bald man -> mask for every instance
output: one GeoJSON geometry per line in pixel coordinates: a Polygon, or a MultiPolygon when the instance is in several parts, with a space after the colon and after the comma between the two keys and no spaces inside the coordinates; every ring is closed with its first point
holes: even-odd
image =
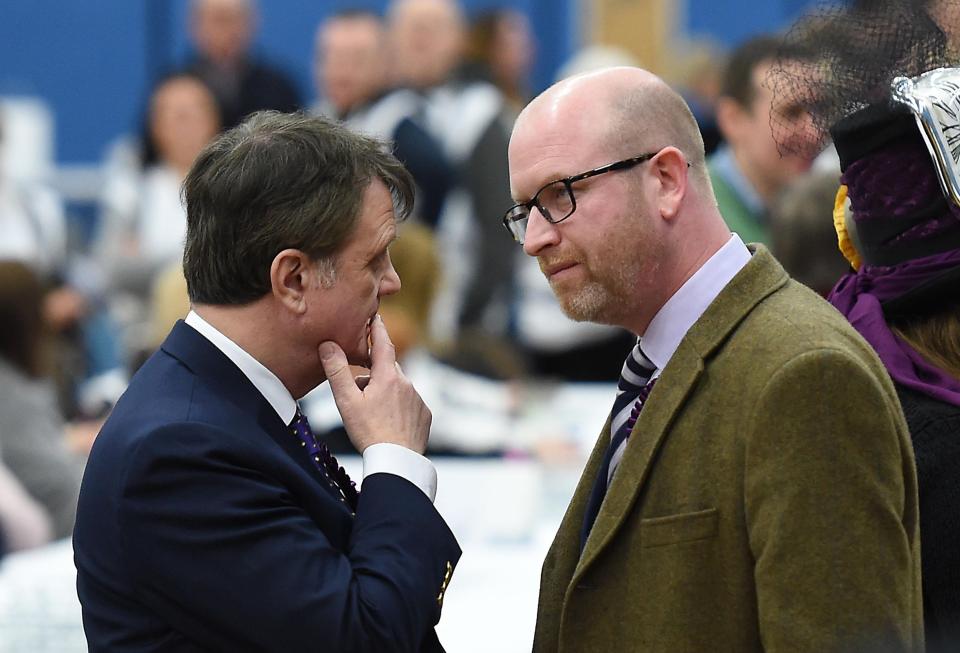
{"type": "Polygon", "coordinates": [[[871,349],[821,298],[792,280],[762,245],[749,248],[727,228],[711,190],[696,122],[682,99],[654,75],[635,68],[615,68],[562,81],[531,102],[517,121],[509,147],[510,188],[517,203],[503,220],[528,255],[535,256],[565,312],[573,318],[623,326],[639,337],[623,368],[619,393],[543,566],[534,651],[738,651],[920,651],[923,646],[920,589],[916,478],[909,438],[892,384],[871,349]]]}

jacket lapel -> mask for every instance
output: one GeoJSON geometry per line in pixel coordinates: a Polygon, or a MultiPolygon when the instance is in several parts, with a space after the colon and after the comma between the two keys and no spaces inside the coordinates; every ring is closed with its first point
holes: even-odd
{"type": "MultiPolygon", "coordinates": [[[[671,360],[654,387],[632,432],[623,456],[606,494],[582,554],[573,581],[588,566],[612,539],[647,479],[657,451],[665,438],[674,419],[679,413],[684,401],[693,389],[703,370],[703,361],[694,351],[681,347],[671,360]]],[[[609,441],[609,427],[606,431],[609,441]]]]}
{"type": "Polygon", "coordinates": [[[178,360],[206,383],[218,389],[218,394],[231,403],[242,414],[255,423],[307,473],[339,503],[339,495],[300,447],[299,442],[269,403],[237,366],[205,337],[181,320],[175,326],[160,348],[178,360]]]}
{"type": "MultiPolygon", "coordinates": [[[[576,566],[569,587],[575,586],[584,572],[609,544],[625,522],[628,514],[650,475],[659,449],[668,435],[672,424],[681,414],[687,399],[695,390],[708,360],[752,309],[765,298],[787,283],[789,279],[783,269],[762,245],[750,246],[753,253],[751,260],[720,293],[686,335],[660,376],[634,428],[620,464],[613,478],[584,549],[576,566]]],[[[602,459],[603,448],[609,443],[609,421],[588,464],[567,517],[576,509],[581,520],[593,480],[599,469],[598,450],[602,459]]]]}

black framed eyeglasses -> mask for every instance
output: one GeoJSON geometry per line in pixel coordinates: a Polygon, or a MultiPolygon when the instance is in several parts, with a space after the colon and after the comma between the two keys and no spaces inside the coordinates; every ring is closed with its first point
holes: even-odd
{"type": "Polygon", "coordinates": [[[550,224],[556,224],[570,217],[576,211],[576,199],[572,186],[576,182],[609,172],[629,169],[649,160],[659,152],[652,152],[629,158],[569,177],[552,181],[541,187],[530,200],[512,206],[505,214],[502,220],[504,227],[519,244],[523,244],[530,212],[534,206],[550,224]]]}

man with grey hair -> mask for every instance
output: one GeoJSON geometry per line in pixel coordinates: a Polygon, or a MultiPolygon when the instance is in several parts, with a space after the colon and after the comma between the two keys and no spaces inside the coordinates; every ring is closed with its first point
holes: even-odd
{"type": "Polygon", "coordinates": [[[257,14],[254,0],[192,0],[190,6],[190,34],[195,50],[195,57],[187,66],[187,71],[201,78],[215,95],[222,114],[222,124],[224,128],[234,127],[247,115],[255,111],[269,109],[288,112],[298,109],[301,105],[300,92],[286,74],[250,51],[257,25],[257,14]]]}
{"type": "Polygon", "coordinates": [[[444,592],[461,551],[435,507],[436,471],[424,453],[432,415],[396,363],[394,349],[378,313],[379,300],[401,288],[387,251],[412,201],[412,182],[403,167],[376,142],[322,119],[268,112],[257,114],[211,143],[199,156],[184,183],[188,228],[183,266],[193,309],[138,372],[97,438],[84,477],[74,538],[79,593],[90,651],[442,651],[433,627],[439,620],[444,592]],[[328,379],[350,440],[364,458],[362,494],[311,429],[296,400],[328,379]],[[349,364],[369,366],[369,375],[354,379],[349,364]]]}
{"type": "Polygon", "coordinates": [[[618,395],[543,566],[534,651],[555,651],[920,651],[923,647],[916,473],[910,440],[892,383],[872,350],[826,302],[790,278],[762,245],[749,248],[726,225],[713,196],[696,121],[683,100],[660,79],[638,68],[615,68],[562,81],[530,103],[516,122],[509,149],[510,186],[517,203],[504,217],[504,224],[540,266],[562,307],[570,317],[622,326],[639,336],[622,369],[618,395]]]}

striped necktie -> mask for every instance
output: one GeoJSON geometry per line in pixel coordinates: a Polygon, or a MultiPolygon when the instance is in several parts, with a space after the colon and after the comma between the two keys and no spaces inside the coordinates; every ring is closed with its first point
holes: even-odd
{"type": "Polygon", "coordinates": [[[625,449],[627,439],[656,380],[651,377],[656,370],[655,366],[643,353],[638,342],[625,361],[618,384],[618,390],[611,413],[611,440],[594,483],[584,516],[580,542],[582,551],[604,499],[608,485],[625,449]]]}
{"type": "Polygon", "coordinates": [[[356,511],[359,493],[354,482],[350,479],[345,470],[338,462],[324,442],[318,440],[310,427],[306,417],[298,407],[294,419],[290,425],[291,432],[298,437],[301,444],[306,450],[314,464],[343,503],[347,505],[352,512],[356,511]]]}

